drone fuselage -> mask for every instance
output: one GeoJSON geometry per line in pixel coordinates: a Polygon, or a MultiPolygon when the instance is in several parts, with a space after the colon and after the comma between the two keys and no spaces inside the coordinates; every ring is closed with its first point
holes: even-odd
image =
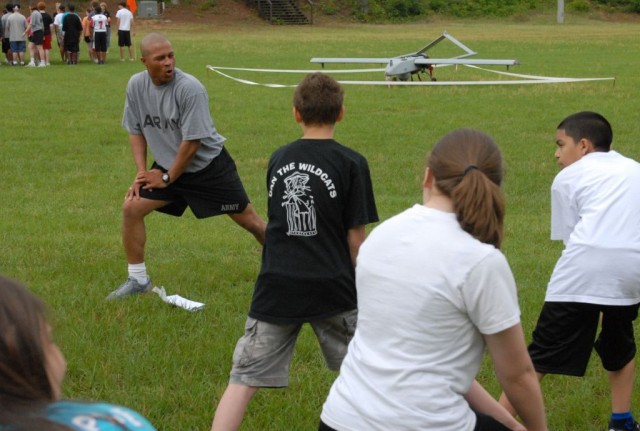
{"type": "Polygon", "coordinates": [[[385,71],[385,76],[395,78],[401,81],[408,81],[411,79],[411,75],[425,70],[425,64],[420,65],[415,63],[416,58],[427,58],[423,55],[418,55],[414,56],[407,56],[394,58],[390,59],[385,71]]]}

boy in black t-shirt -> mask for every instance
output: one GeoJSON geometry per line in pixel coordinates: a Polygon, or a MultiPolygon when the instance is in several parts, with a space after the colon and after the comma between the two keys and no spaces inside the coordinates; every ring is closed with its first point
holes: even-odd
{"type": "Polygon", "coordinates": [[[289,366],[299,331],[304,323],[309,323],[316,334],[328,368],[338,370],[355,329],[357,311],[354,269],[358,249],[365,238],[365,225],[378,220],[367,160],[355,151],[341,145],[333,139],[335,124],[344,118],[343,89],[334,79],[321,73],[306,75],[295,91],[293,113],[303,132],[303,137],[273,152],[269,163],[267,176],[268,202],[268,221],[261,268],[256,284],[244,336],[239,339],[234,353],[230,382],[216,410],[212,430],[235,430],[240,426],[246,407],[260,387],[287,387],[289,366]]]}

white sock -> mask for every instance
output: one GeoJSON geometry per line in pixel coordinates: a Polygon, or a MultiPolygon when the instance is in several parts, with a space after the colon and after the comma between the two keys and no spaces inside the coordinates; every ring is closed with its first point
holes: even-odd
{"type": "Polygon", "coordinates": [[[139,283],[143,285],[149,282],[149,278],[147,272],[145,263],[143,262],[138,264],[128,264],[128,271],[129,277],[133,278],[139,283]]]}

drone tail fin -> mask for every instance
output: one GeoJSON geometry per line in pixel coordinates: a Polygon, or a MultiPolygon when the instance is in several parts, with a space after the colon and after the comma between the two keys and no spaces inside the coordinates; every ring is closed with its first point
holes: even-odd
{"type": "Polygon", "coordinates": [[[439,37],[435,39],[413,55],[417,55],[426,54],[427,51],[445,39],[448,40],[461,49],[466,53],[454,58],[464,58],[472,56],[478,54],[475,52],[447,32],[445,30],[439,37]]]}

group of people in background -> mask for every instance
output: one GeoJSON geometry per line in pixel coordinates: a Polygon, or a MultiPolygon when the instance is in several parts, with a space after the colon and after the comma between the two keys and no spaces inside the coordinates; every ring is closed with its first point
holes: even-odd
{"type": "MultiPolygon", "coordinates": [[[[93,0],[85,12],[85,17],[81,18],[73,4],[67,5],[56,3],[56,10],[52,17],[46,10],[46,4],[42,1],[30,6],[31,12],[28,17],[22,14],[20,4],[8,3],[3,10],[0,22],[0,38],[2,38],[2,51],[5,57],[4,63],[8,65],[34,67],[45,67],[50,65],[50,53],[54,34],[60,53],[62,64],[78,64],[81,40],[86,43],[89,60],[97,64],[105,64],[110,45],[112,20],[106,3],[93,0]],[[27,48],[29,52],[29,62],[26,59],[27,48]]],[[[134,50],[132,44],[132,32],[135,36],[134,17],[124,0],[118,4],[118,10],[115,16],[118,33],[118,43],[121,61],[125,60],[125,52],[128,51],[130,61],[135,61],[134,50]]]]}

